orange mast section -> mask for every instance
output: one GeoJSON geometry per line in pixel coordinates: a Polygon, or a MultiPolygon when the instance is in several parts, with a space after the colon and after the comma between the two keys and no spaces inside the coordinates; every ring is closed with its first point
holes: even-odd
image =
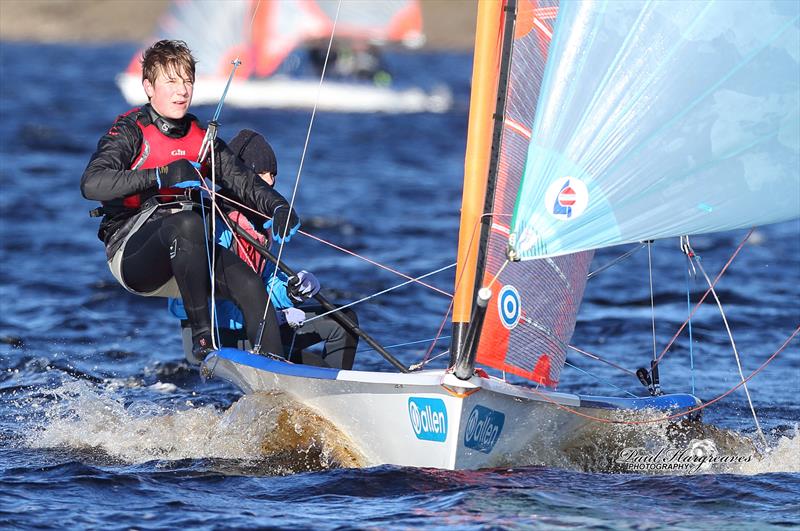
{"type": "MultiPolygon", "coordinates": [[[[484,204],[493,130],[493,115],[495,111],[500,57],[502,46],[502,9],[506,2],[499,0],[479,0],[473,64],[472,87],[466,148],[464,181],[457,261],[455,297],[453,311],[454,334],[458,335],[459,328],[465,331],[473,303],[477,254],[480,235],[480,223],[484,204]]],[[[461,342],[457,336],[453,340],[457,347],[461,342]]]]}

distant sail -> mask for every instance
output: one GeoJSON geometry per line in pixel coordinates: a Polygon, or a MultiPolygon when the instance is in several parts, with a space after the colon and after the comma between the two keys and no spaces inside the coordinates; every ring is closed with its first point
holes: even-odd
{"type": "MultiPolygon", "coordinates": [[[[230,73],[231,61],[238,57],[244,62],[236,75],[242,77],[256,76],[263,77],[271,75],[294,49],[306,42],[330,38],[339,0],[261,0],[174,0],[166,14],[159,21],[155,39],[180,39],[188,43],[198,61],[197,72],[199,77],[225,77],[230,73]]],[[[421,10],[418,0],[382,0],[378,3],[358,0],[342,0],[336,25],[336,38],[374,43],[401,42],[410,46],[420,45],[424,41],[421,10]]],[[[133,58],[128,68],[128,73],[140,73],[141,50],[133,58]]]]}
{"type": "Polygon", "coordinates": [[[492,289],[494,293],[485,317],[477,355],[478,363],[521,376],[552,387],[557,385],[565,361],[566,347],[571,338],[586,282],[586,276],[593,252],[585,252],[556,258],[510,263],[504,268],[511,218],[519,184],[522,179],[536,106],[559,2],[522,0],[518,4],[518,11],[509,80],[496,186],[494,190],[492,224],[485,253],[485,265],[482,285],[487,286],[500,271],[492,289]]]}
{"type": "Polygon", "coordinates": [[[800,3],[793,1],[626,1],[571,1],[561,5],[529,146],[524,179],[517,198],[510,241],[511,254],[523,259],[558,255],[636,241],[742,228],[800,217],[800,3]]]}

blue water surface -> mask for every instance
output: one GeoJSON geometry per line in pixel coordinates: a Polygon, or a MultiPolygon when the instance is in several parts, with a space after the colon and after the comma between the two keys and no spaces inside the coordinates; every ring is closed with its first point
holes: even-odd
{"type": "MultiPolygon", "coordinates": [[[[127,106],[112,81],[133,54],[134,45],[75,46],[1,43],[0,48],[0,406],[0,526],[22,528],[180,529],[251,528],[335,529],[360,528],[547,529],[577,526],[608,529],[746,529],[793,526],[800,522],[800,444],[796,430],[800,415],[800,341],[791,342],[748,386],[769,447],[760,445],[744,392],[737,391],[705,410],[705,421],[716,426],[704,435],[734,452],[757,448],[765,457],[738,468],[687,475],[617,473],[605,463],[633,435],[597,427],[578,448],[546,454],[512,469],[453,472],[385,466],[357,469],[335,432],[277,397],[242,397],[238,390],[217,378],[205,382],[182,359],[178,324],[166,314],[164,301],[129,295],[111,278],[89,209],[96,206],[80,197],[79,178],[100,136],[127,106]]],[[[471,60],[465,53],[389,54],[395,77],[422,84],[438,78],[455,92],[455,108],[445,114],[367,115],[324,113],[316,117],[295,203],[308,232],[409,275],[420,275],[455,262],[471,60]]],[[[758,228],[717,286],[747,375],[760,366],[800,324],[800,221],[758,228]]],[[[652,356],[651,312],[646,250],[590,280],[572,343],[629,369],[644,366],[652,356]]],[[[662,386],[670,392],[694,392],[705,401],[723,394],[740,381],[725,327],[711,298],[693,319],[692,372],[687,334],[682,334],[661,367],[662,386]]],[[[427,288],[407,286],[357,306],[362,326],[384,344],[406,343],[436,336],[450,299],[427,288]]],[[[347,303],[403,282],[402,278],[308,238],[296,238],[284,252],[290,266],[315,272],[329,297],[347,303]]],[[[278,190],[291,196],[311,115],[306,111],[240,110],[224,108],[220,135],[228,139],[244,126],[265,132],[279,156],[278,190]]],[[[685,260],[674,241],[662,241],[653,246],[657,346],[664,347],[685,318],[687,282],[695,302],[705,289],[702,277],[687,280],[685,260]]],[[[645,390],[630,375],[572,353],[560,390],[598,395],[642,394],[645,390]]],[[[710,276],[721,269],[746,233],[737,232],[694,237],[692,242],[710,276]]],[[[359,370],[391,370],[375,352],[363,351],[356,358],[359,370]]],[[[393,349],[406,364],[422,360],[427,343],[393,349]]],[[[453,291],[453,269],[428,279],[443,291],[453,291]]],[[[613,259],[627,249],[598,251],[594,268],[613,259]]],[[[214,109],[200,106],[193,111],[205,122],[214,109]]],[[[433,349],[434,356],[447,350],[446,338],[433,349]]]]}

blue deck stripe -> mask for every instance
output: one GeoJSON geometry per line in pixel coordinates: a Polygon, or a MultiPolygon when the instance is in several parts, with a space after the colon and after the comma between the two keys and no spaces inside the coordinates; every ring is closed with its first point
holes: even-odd
{"type": "Polygon", "coordinates": [[[340,372],[338,369],[310,366],[308,365],[296,364],[276,360],[263,356],[232,348],[223,348],[216,352],[217,356],[235,363],[274,373],[300,377],[335,380],[340,372]]]}
{"type": "Polygon", "coordinates": [[[593,396],[580,396],[580,407],[588,407],[602,409],[621,409],[636,410],[653,409],[657,410],[684,409],[689,409],[695,407],[701,402],[693,396],[688,394],[672,394],[652,397],[630,398],[620,398],[593,396]]]}
{"type": "MultiPolygon", "coordinates": [[[[299,377],[336,380],[338,376],[340,369],[316,367],[307,365],[289,363],[254,354],[233,348],[223,348],[215,353],[220,358],[228,360],[234,363],[273,373],[299,377]]],[[[676,410],[689,409],[701,404],[694,396],[687,394],[671,394],[654,397],[626,398],[591,396],[579,396],[580,406],[601,409],[643,410],[647,409],[662,410],[676,410]]]]}

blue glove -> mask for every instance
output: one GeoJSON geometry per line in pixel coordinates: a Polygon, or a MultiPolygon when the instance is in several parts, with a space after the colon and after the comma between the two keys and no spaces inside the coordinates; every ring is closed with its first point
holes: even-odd
{"type": "Polygon", "coordinates": [[[165,166],[159,167],[155,170],[158,188],[199,188],[201,184],[199,170],[200,166],[197,162],[192,162],[186,159],[178,159],[165,166]]]}
{"type": "Polygon", "coordinates": [[[306,317],[304,311],[298,308],[291,307],[281,311],[280,313],[282,314],[285,321],[292,328],[297,328],[303,325],[306,317]]]}
{"type": "Polygon", "coordinates": [[[317,294],[320,289],[320,283],[312,273],[302,270],[295,276],[290,277],[287,281],[287,292],[291,299],[297,303],[301,303],[317,294]]]}
{"type": "Polygon", "coordinates": [[[289,242],[292,236],[298,231],[301,224],[299,219],[293,210],[287,205],[279,205],[273,212],[273,217],[263,224],[264,229],[269,229],[273,240],[279,243],[289,242]]]}

